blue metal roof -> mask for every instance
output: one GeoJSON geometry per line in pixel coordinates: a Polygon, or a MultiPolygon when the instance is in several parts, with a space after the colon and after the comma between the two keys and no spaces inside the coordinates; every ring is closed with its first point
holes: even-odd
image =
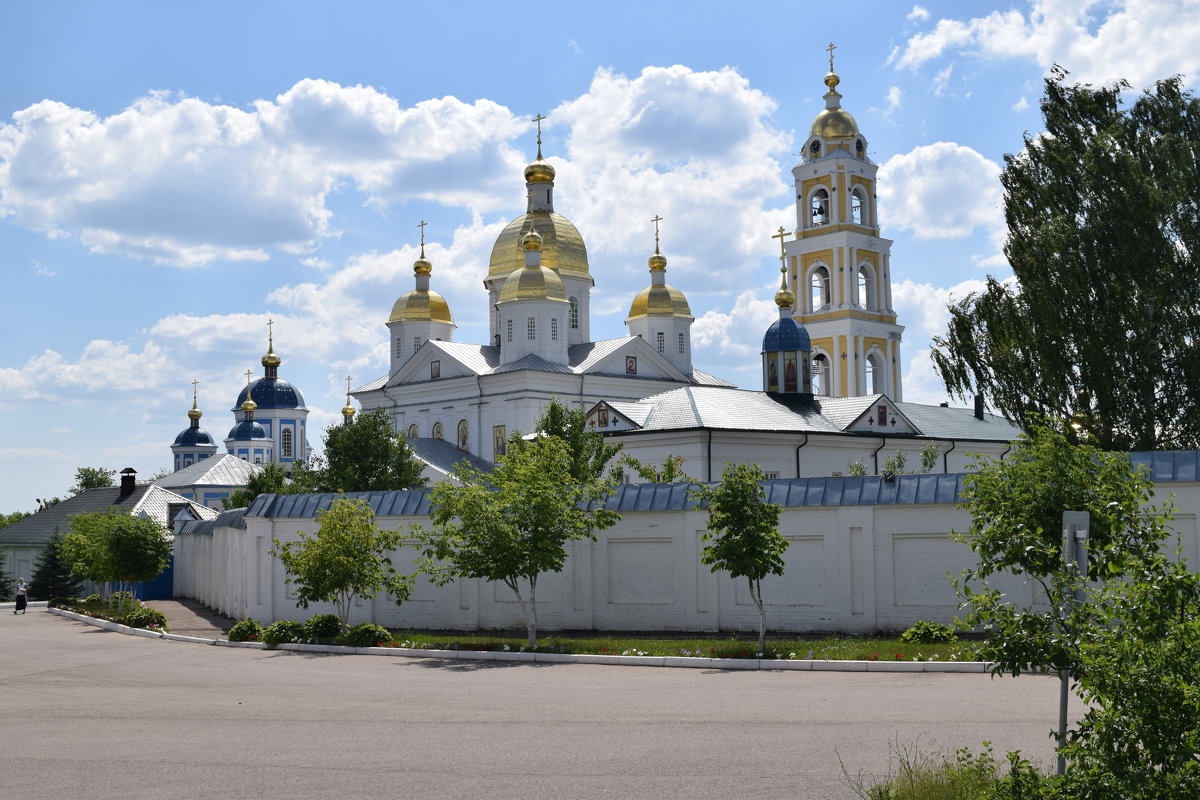
{"type": "Polygon", "coordinates": [[[179,433],[171,447],[180,446],[215,445],[213,438],[202,428],[189,426],[179,433]]]}
{"type": "Polygon", "coordinates": [[[1135,467],[1140,466],[1145,468],[1149,477],[1156,482],[1194,482],[1200,479],[1200,451],[1166,451],[1162,452],[1130,452],[1130,460],[1135,467]]]}
{"type": "Polygon", "coordinates": [[[795,351],[811,351],[811,346],[809,334],[804,326],[791,317],[785,317],[777,320],[769,327],[764,336],[762,348],[762,352],[795,351]]]}
{"type": "Polygon", "coordinates": [[[270,440],[264,427],[256,422],[247,420],[238,423],[231,429],[229,435],[225,438],[237,441],[266,440],[270,440]]]}
{"type": "MultiPolygon", "coordinates": [[[[304,400],[299,390],[287,381],[277,377],[273,378],[261,377],[251,382],[250,389],[251,397],[260,409],[305,409],[304,400]]],[[[239,411],[246,399],[247,389],[243,388],[237,398],[233,411],[239,411]]]]}

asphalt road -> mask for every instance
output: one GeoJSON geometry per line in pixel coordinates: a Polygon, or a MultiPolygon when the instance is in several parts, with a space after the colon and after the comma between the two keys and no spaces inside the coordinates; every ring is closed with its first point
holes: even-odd
{"type": "Polygon", "coordinates": [[[33,609],[26,616],[0,615],[0,785],[6,797],[103,800],[256,798],[465,797],[494,798],[701,798],[751,795],[824,799],[856,797],[843,780],[839,759],[853,772],[885,773],[892,746],[951,750],[991,740],[998,754],[1013,748],[1051,765],[1054,757],[1048,732],[1056,720],[1058,682],[1047,676],[993,679],[986,675],[728,671],[584,665],[441,661],[384,657],[290,653],[213,647],[120,635],[33,609]]]}

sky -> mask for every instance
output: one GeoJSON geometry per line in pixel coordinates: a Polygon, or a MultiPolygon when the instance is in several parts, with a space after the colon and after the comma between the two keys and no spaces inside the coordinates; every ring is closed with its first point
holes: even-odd
{"type": "Polygon", "coordinates": [[[1136,90],[1178,73],[1194,91],[1200,68],[1200,4],[1189,0],[1014,0],[1010,3],[867,0],[845,4],[614,2],[579,4],[248,2],[112,2],[7,3],[0,11],[0,348],[0,512],[36,509],[36,498],[66,495],[77,466],[132,467],[144,478],[166,468],[198,379],[201,425],[221,441],[233,423],[231,408],[248,368],[259,374],[271,318],[281,372],[305,394],[313,445],[344,405],[347,374],[359,386],[387,371],[387,318],[395,298],[411,289],[421,220],[435,289],[451,304],[458,342],[487,342],[485,278],[492,243],[505,224],[525,210],[524,165],[535,156],[534,115],[543,114],[543,152],[557,170],[555,205],[585,236],[593,277],[592,338],[622,337],[629,302],[647,284],[655,214],[660,216],[668,282],[685,292],[692,308],[695,367],[758,390],[760,336],[776,315],[778,226],[796,227],[790,170],[821,103],[831,41],[845,109],[855,116],[879,170],[878,207],[883,235],[892,240],[893,301],[904,333],[904,400],[935,403],[948,399],[929,362],[931,338],[944,330],[946,303],[980,287],[987,276],[1008,277],[999,176],[1005,158],[1040,130],[1042,82],[1056,63],[1081,82],[1129,81],[1136,90]]]}

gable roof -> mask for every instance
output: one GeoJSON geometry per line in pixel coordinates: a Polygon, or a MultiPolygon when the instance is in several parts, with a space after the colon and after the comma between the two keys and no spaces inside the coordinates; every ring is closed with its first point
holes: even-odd
{"type": "Polygon", "coordinates": [[[263,471],[263,467],[227,453],[202,459],[171,474],[153,481],[155,485],[166,488],[180,488],[200,485],[240,487],[246,485],[251,477],[263,471]]]}
{"type": "Polygon", "coordinates": [[[119,487],[108,487],[89,489],[33,514],[0,530],[0,545],[43,546],[60,533],[65,534],[69,529],[69,516],[114,508],[127,510],[131,515],[146,514],[168,527],[173,517],[186,508],[196,520],[216,519],[216,511],[151,483],[136,484],[131,494],[121,496],[119,487]]]}
{"type": "Polygon", "coordinates": [[[455,465],[465,460],[472,466],[481,471],[487,473],[494,469],[494,465],[486,460],[459,449],[455,444],[441,439],[429,438],[415,438],[406,440],[416,456],[439,471],[448,474],[452,472],[455,465]]]}

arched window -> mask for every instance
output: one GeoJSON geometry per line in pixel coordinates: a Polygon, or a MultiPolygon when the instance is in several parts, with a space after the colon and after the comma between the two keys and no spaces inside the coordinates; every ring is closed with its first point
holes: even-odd
{"type": "Polygon", "coordinates": [[[830,213],[829,194],[823,187],[814,192],[810,199],[811,221],[811,225],[816,226],[828,223],[830,218],[830,213]]]}
{"type": "Polygon", "coordinates": [[[828,270],[823,266],[817,266],[810,275],[810,296],[809,311],[815,312],[829,306],[831,302],[830,293],[830,278],[828,270]]]}
{"type": "Polygon", "coordinates": [[[858,303],[861,308],[871,310],[876,309],[875,294],[875,284],[873,271],[868,265],[862,265],[858,271],[858,303]]]}
{"type": "Polygon", "coordinates": [[[281,430],[281,456],[285,458],[293,458],[293,433],[291,428],[286,427],[281,430]]]}
{"type": "Polygon", "coordinates": [[[579,329],[579,310],[577,298],[573,296],[569,298],[569,323],[571,329],[579,329]]]}
{"type": "Polygon", "coordinates": [[[409,426],[407,433],[407,439],[415,439],[419,438],[419,432],[418,427],[415,423],[409,426]]]}
{"type": "Polygon", "coordinates": [[[832,374],[831,363],[824,353],[819,353],[813,357],[811,369],[812,373],[812,391],[814,395],[830,396],[832,392],[832,374]]]}
{"type": "Polygon", "coordinates": [[[465,418],[459,421],[457,428],[457,444],[459,449],[465,451],[469,451],[469,423],[465,418]]]}
{"type": "Polygon", "coordinates": [[[434,439],[439,440],[443,440],[443,426],[441,422],[434,423],[432,430],[432,435],[434,439]]]}
{"type": "Polygon", "coordinates": [[[851,223],[858,225],[865,225],[865,202],[861,189],[855,188],[851,194],[851,223]]]}
{"type": "Polygon", "coordinates": [[[867,354],[865,368],[865,389],[867,394],[879,394],[884,393],[885,387],[885,377],[880,359],[877,353],[874,352],[867,354]]]}

